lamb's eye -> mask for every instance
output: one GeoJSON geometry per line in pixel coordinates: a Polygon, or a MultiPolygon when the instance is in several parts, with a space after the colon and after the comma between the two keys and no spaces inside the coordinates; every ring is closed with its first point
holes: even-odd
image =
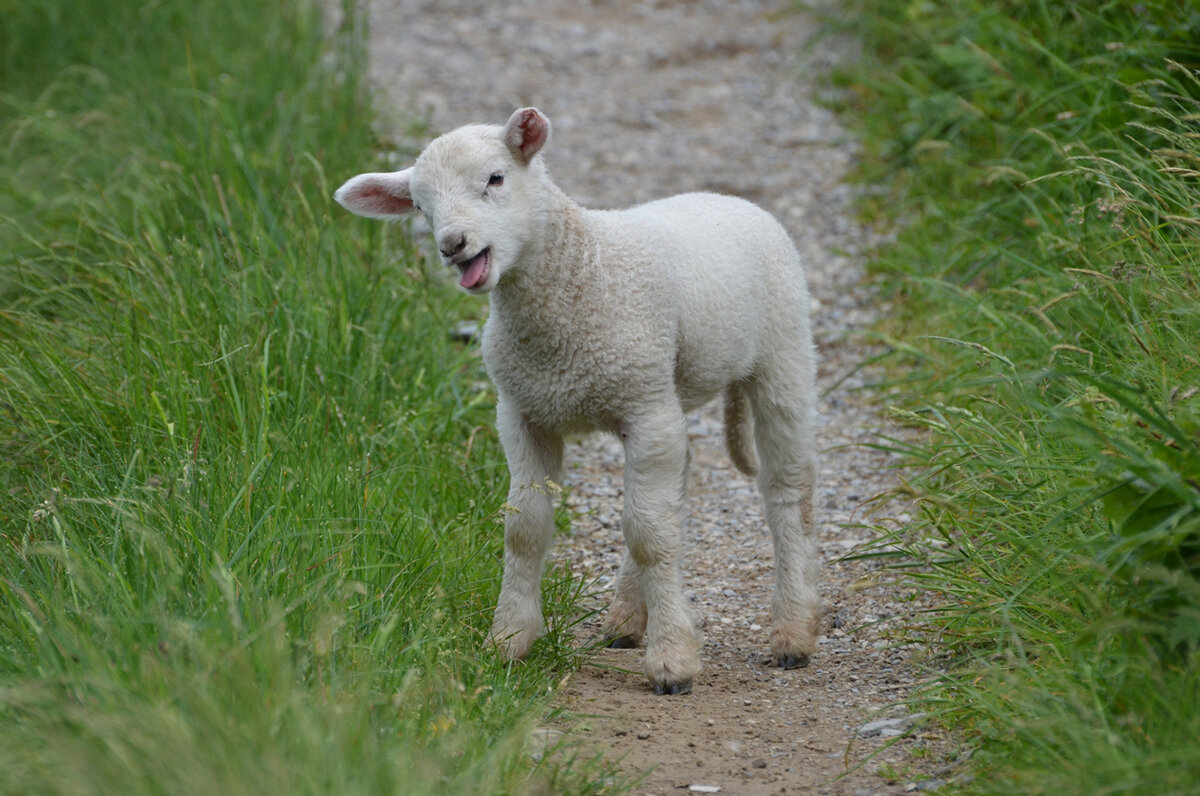
{"type": "Polygon", "coordinates": [[[490,176],[488,183],[489,187],[502,185],[504,181],[504,176],[500,173],[495,173],[490,176]]]}

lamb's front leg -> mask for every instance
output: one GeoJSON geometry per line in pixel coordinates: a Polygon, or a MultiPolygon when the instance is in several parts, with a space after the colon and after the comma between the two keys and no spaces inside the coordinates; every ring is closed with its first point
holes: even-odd
{"type": "Polygon", "coordinates": [[[510,469],[510,485],[505,513],[505,554],[502,586],[488,639],[509,659],[520,659],[526,656],[543,629],[540,590],[542,571],[553,534],[556,484],[561,478],[563,442],[560,436],[532,424],[501,397],[498,406],[497,427],[510,469]]]}
{"type": "Polygon", "coordinates": [[[683,595],[681,569],[682,527],[682,498],[688,457],[686,431],[681,411],[674,409],[629,422],[622,427],[626,457],[623,532],[644,598],[647,640],[644,671],[657,694],[679,694],[691,691],[693,677],[699,672],[699,638],[683,595]]]}

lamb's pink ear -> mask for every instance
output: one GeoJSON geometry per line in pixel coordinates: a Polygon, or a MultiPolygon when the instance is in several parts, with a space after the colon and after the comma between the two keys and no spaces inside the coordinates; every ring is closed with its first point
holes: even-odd
{"type": "Polygon", "coordinates": [[[504,131],[504,142],[519,162],[527,163],[544,147],[550,137],[550,121],[537,108],[529,107],[516,110],[506,124],[504,131]]]}
{"type": "Polygon", "coordinates": [[[392,173],[368,173],[355,176],[342,185],[334,194],[335,200],[346,209],[356,214],[372,218],[389,219],[401,217],[413,211],[414,206],[409,187],[412,168],[392,173]]]}

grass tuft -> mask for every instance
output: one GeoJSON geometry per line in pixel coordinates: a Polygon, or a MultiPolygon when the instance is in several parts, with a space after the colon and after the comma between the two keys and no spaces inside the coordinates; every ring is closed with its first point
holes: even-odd
{"type": "Polygon", "coordinates": [[[908,570],[914,583],[944,598],[924,626],[948,672],[920,698],[980,744],[972,793],[1192,793],[1200,776],[1194,741],[1200,732],[1200,430],[1200,289],[1198,285],[1200,144],[1200,15],[1186,4],[1168,2],[1081,4],[861,0],[847,25],[864,38],[872,61],[841,76],[843,109],[865,138],[862,180],[888,186],[862,207],[866,218],[898,226],[897,242],[880,252],[873,270],[894,300],[881,334],[900,342],[892,360],[910,373],[894,386],[895,418],[927,432],[926,445],[894,445],[907,461],[904,491],[918,506],[914,523],[886,538],[923,564],[908,570]]]}
{"type": "MultiPolygon", "coordinates": [[[[450,327],[480,310],[437,281],[402,234],[334,211],[331,185],[361,168],[377,145],[363,81],[363,29],[348,7],[341,27],[331,31],[314,4],[289,0],[264,9],[227,0],[172,3],[0,2],[0,143],[5,155],[0,187],[0,791],[28,793],[300,793],[603,792],[615,788],[602,767],[557,755],[533,763],[528,735],[548,712],[548,688],[576,663],[566,627],[554,628],[525,665],[504,665],[481,648],[499,579],[505,470],[490,422],[494,404],[476,351],[451,341],[450,327]]],[[[547,611],[571,617],[577,593],[567,571],[550,577],[547,611]]]]}

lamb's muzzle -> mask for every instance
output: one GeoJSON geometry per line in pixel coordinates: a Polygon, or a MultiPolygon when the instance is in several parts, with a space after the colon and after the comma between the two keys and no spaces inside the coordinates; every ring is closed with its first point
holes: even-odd
{"type": "Polygon", "coordinates": [[[603,631],[616,647],[647,643],[643,667],[656,693],[687,693],[699,669],[700,639],[681,585],[682,506],[688,462],[685,414],[724,392],[728,447],[736,467],[757,478],[774,544],[776,579],[769,645],[781,668],[805,666],[817,648],[819,558],[813,515],[815,464],[815,354],[810,333],[808,289],[799,256],[783,228],[768,213],[741,199],[704,193],[686,194],[619,211],[588,211],[571,201],[551,182],[540,154],[550,138],[550,121],[534,107],[517,110],[504,127],[480,125],[461,127],[434,140],[408,169],[388,174],[363,174],[348,181],[335,195],[340,204],[361,215],[394,219],[419,208],[429,219],[442,255],[459,269],[459,286],[470,293],[490,293],[491,310],[483,333],[483,358],[498,395],[497,427],[510,469],[503,581],[489,639],[507,658],[524,658],[542,630],[540,580],[554,529],[554,490],[546,487],[561,478],[564,434],[619,429],[626,456],[622,527],[627,549],[603,631]]]}
{"type": "Polygon", "coordinates": [[[451,260],[465,249],[467,243],[467,239],[464,232],[457,230],[444,232],[438,236],[439,251],[446,260],[451,260]]]}

